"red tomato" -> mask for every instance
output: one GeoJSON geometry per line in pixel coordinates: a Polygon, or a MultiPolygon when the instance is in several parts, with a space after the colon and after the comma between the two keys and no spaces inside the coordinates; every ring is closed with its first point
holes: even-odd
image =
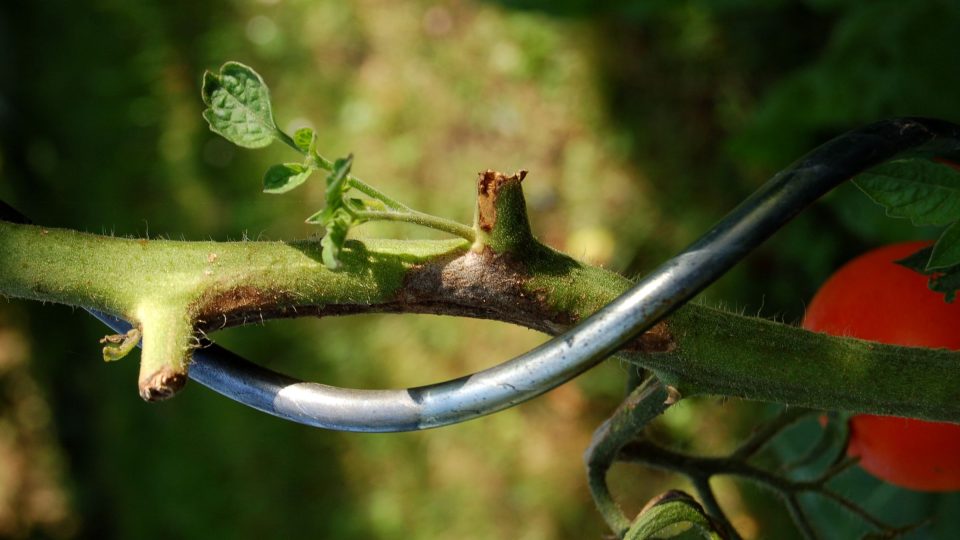
{"type": "MultiPolygon", "coordinates": [[[[927,289],[927,278],[894,263],[929,244],[922,241],[888,246],[871,251],[846,264],[823,285],[808,306],[802,326],[810,330],[892,344],[938,348],[960,349],[960,302],[946,303],[942,296],[927,289]]],[[[851,419],[848,455],[860,457],[860,466],[874,476],[892,484],[919,491],[960,491],[960,425],[884,416],[858,415],[851,419]]]]}

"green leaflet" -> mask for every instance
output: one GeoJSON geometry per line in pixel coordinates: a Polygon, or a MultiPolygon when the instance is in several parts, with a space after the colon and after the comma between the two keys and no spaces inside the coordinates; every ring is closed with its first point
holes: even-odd
{"type": "Polygon", "coordinates": [[[271,166],[264,175],[264,192],[274,194],[284,193],[291,190],[305,182],[315,169],[299,163],[286,163],[271,166]]]}
{"type": "Polygon", "coordinates": [[[310,154],[315,152],[316,142],[316,133],[312,128],[307,127],[298,129],[294,134],[293,141],[297,147],[306,154],[310,154]]]}
{"type": "Polygon", "coordinates": [[[336,160],[330,173],[326,179],[327,188],[325,197],[326,207],[307,218],[306,222],[310,224],[316,224],[325,225],[332,220],[336,211],[341,208],[346,210],[347,202],[343,196],[350,187],[347,181],[352,163],[352,154],[350,156],[336,160]]]}
{"type": "Polygon", "coordinates": [[[927,265],[936,246],[925,248],[904,259],[895,262],[896,263],[929,277],[928,286],[931,290],[945,295],[945,300],[952,303],[955,298],[956,293],[960,288],[960,264],[930,270],[927,265]]]}
{"type": "Polygon", "coordinates": [[[236,145],[247,148],[260,148],[270,145],[278,136],[278,130],[274,121],[268,88],[259,74],[249,67],[237,62],[228,62],[222,65],[218,74],[208,71],[204,73],[202,87],[202,98],[207,107],[203,114],[211,129],[236,145]]]}
{"type": "Polygon", "coordinates": [[[352,155],[339,159],[333,164],[332,170],[326,180],[326,206],[320,211],[306,219],[306,223],[323,225],[327,231],[321,241],[323,262],[331,271],[340,267],[339,255],[350,227],[361,222],[350,210],[351,200],[346,199],[345,194],[350,188],[348,180],[353,158],[352,155]]]}
{"type": "Polygon", "coordinates": [[[949,224],[960,219],[960,172],[947,165],[924,159],[901,159],[879,165],[858,176],[854,180],[855,184],[877,203],[884,206],[890,217],[909,218],[914,225],[931,225],[940,226],[949,224]]]}
{"type": "Polygon", "coordinates": [[[926,265],[926,270],[940,270],[960,264],[960,227],[959,222],[953,222],[942,234],[933,247],[931,255],[926,265]]]}
{"type": "Polygon", "coordinates": [[[927,248],[904,260],[900,264],[930,277],[929,286],[932,290],[945,294],[947,301],[951,302],[960,286],[960,194],[960,171],[947,164],[920,158],[894,160],[877,166],[855,178],[854,183],[874,201],[885,208],[888,216],[899,218],[907,218],[915,225],[948,226],[932,248],[927,248]]]}
{"type": "Polygon", "coordinates": [[[334,270],[339,268],[341,263],[339,257],[341,251],[344,244],[350,227],[353,223],[353,217],[345,210],[341,208],[335,211],[332,218],[325,223],[326,232],[324,236],[321,240],[322,251],[321,256],[324,263],[327,268],[334,270]]]}

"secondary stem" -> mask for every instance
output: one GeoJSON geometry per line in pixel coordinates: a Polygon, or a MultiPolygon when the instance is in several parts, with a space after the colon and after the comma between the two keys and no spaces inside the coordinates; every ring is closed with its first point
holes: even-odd
{"type": "Polygon", "coordinates": [[[399,211],[410,212],[415,212],[407,206],[373,187],[352,175],[347,177],[350,186],[374,199],[381,201],[389,208],[399,211]]]}
{"type": "Polygon", "coordinates": [[[375,221],[393,221],[410,223],[449,233],[469,241],[473,242],[476,236],[473,228],[457,222],[411,210],[406,212],[398,211],[352,211],[353,215],[364,220],[375,221]]]}

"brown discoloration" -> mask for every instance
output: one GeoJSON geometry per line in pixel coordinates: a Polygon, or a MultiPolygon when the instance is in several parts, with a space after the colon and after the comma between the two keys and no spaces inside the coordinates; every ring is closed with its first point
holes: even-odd
{"type": "MultiPolygon", "coordinates": [[[[233,326],[244,323],[249,316],[275,312],[293,304],[288,296],[282,292],[265,290],[252,286],[240,286],[206,295],[193,305],[194,319],[199,327],[204,330],[233,326]]],[[[257,317],[258,321],[263,319],[262,315],[257,317]]],[[[277,318],[283,315],[278,315],[270,318],[277,318]]]]}
{"type": "Polygon", "coordinates": [[[184,373],[178,372],[169,367],[166,367],[141,380],[139,384],[139,392],[142,399],[149,402],[160,401],[168,399],[177,393],[186,383],[187,378],[184,373]]]}
{"type": "Polygon", "coordinates": [[[628,345],[626,350],[643,354],[656,353],[664,353],[673,351],[676,347],[676,341],[670,330],[668,321],[661,321],[628,345]]]}
{"type": "Polygon", "coordinates": [[[527,291],[525,284],[528,278],[526,268],[508,255],[497,254],[487,248],[478,253],[470,252],[455,258],[417,267],[410,271],[396,298],[399,305],[405,307],[404,311],[441,312],[445,314],[497,320],[517,324],[554,335],[569,325],[568,315],[550,310],[544,301],[527,291]]]}
{"type": "MultiPolygon", "coordinates": [[[[525,265],[509,254],[498,254],[486,248],[479,252],[470,251],[440,258],[410,269],[395,296],[388,301],[371,304],[362,303],[313,305],[303,303],[281,291],[264,290],[250,286],[242,286],[207,295],[193,305],[194,321],[199,331],[208,332],[265,320],[311,316],[322,317],[374,313],[420,313],[495,320],[519,325],[551,335],[558,335],[581,320],[579,313],[560,311],[551,307],[545,291],[531,292],[527,283],[529,275],[525,265]]],[[[670,352],[677,346],[666,322],[661,322],[625,347],[625,352],[636,353],[670,352]]]]}
{"type": "Polygon", "coordinates": [[[666,405],[672,405],[678,402],[682,399],[682,395],[676,387],[672,386],[666,386],[667,397],[663,403],[666,405]]]}
{"type": "Polygon", "coordinates": [[[477,222],[482,230],[489,232],[493,230],[497,221],[496,206],[497,197],[502,186],[511,181],[522,182],[527,174],[527,170],[520,170],[513,175],[509,176],[493,170],[487,170],[479,173],[478,186],[478,207],[477,222]]]}

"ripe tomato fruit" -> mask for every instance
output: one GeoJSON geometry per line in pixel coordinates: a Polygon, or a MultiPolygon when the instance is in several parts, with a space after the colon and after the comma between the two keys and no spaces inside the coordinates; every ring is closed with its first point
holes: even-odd
{"type": "MultiPolygon", "coordinates": [[[[873,250],[849,262],[827,280],[810,302],[803,321],[803,327],[810,330],[891,344],[937,348],[960,349],[960,302],[945,303],[943,296],[928,290],[926,277],[893,263],[928,245],[922,241],[892,245],[873,250]]],[[[848,455],[860,457],[859,465],[873,476],[895,485],[918,491],[960,491],[960,424],[943,423],[875,415],[856,415],[851,419],[848,455]]]]}

